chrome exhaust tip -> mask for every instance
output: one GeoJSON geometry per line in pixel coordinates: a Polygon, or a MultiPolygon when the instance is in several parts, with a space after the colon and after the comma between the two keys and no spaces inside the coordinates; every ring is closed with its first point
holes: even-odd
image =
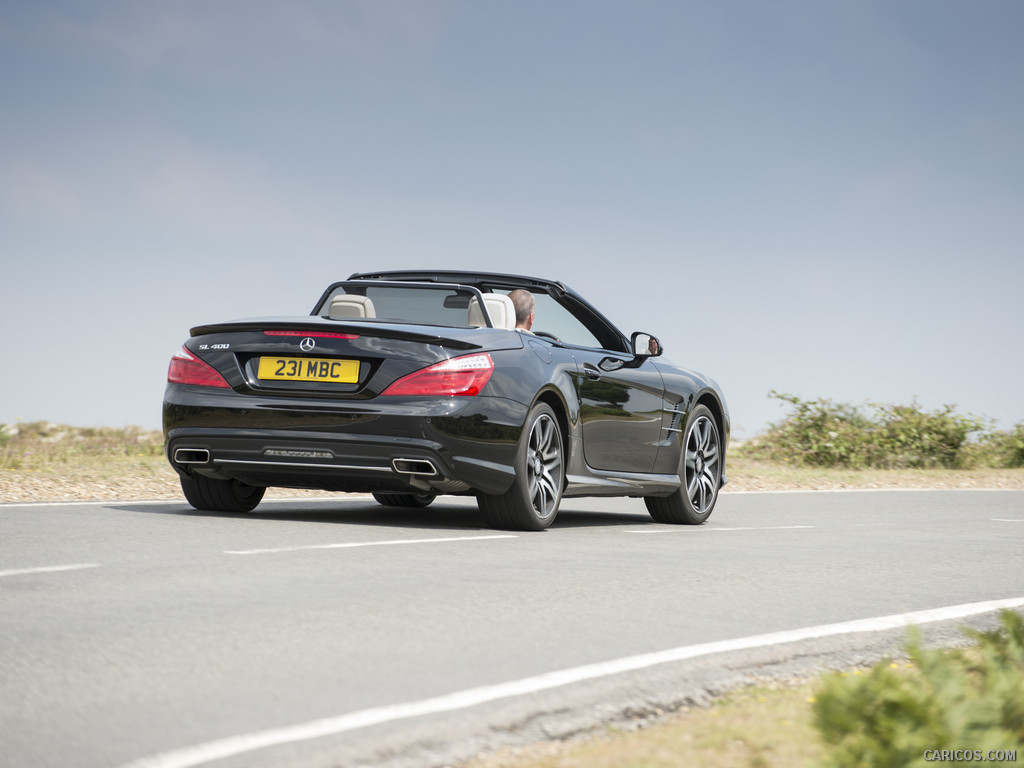
{"type": "Polygon", "coordinates": [[[174,453],[174,462],[180,464],[202,464],[209,463],[211,458],[209,449],[183,448],[177,448],[174,453]]]}
{"type": "Polygon", "coordinates": [[[424,459],[396,458],[391,461],[392,468],[396,473],[423,476],[434,476],[439,473],[431,461],[424,459]]]}

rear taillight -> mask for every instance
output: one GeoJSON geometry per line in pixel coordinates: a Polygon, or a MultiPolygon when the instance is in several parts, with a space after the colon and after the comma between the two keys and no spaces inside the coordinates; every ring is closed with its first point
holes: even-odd
{"type": "Polygon", "coordinates": [[[224,388],[230,388],[230,386],[220,373],[211,366],[193,355],[184,346],[171,359],[168,371],[168,382],[173,383],[224,388]]]}
{"type": "Polygon", "coordinates": [[[474,396],[480,393],[491,377],[494,366],[489,354],[484,353],[450,359],[410,374],[394,382],[381,394],[392,396],[474,396]]]}

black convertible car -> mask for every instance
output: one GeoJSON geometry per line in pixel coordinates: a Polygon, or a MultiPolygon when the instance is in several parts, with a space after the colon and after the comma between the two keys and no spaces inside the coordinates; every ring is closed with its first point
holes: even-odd
{"type": "Polygon", "coordinates": [[[625,336],[580,296],[560,282],[504,274],[402,271],[355,274],[325,290],[308,317],[262,318],[196,327],[170,364],[162,414],[167,455],[190,505],[203,510],[250,512],[271,486],[371,493],[384,505],[425,507],[439,494],[474,495],[490,526],[539,531],[553,522],[563,496],[642,496],[652,517],[662,523],[701,524],[710,516],[723,483],[730,421],[723,395],[713,380],[662,361],[659,339],[643,332],[625,336]],[[517,329],[517,300],[523,326],[517,329]]]}

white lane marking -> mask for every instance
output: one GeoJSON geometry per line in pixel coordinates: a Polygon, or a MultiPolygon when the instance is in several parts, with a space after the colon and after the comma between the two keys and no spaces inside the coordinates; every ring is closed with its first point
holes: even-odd
{"type": "MultiPolygon", "coordinates": [[[[102,506],[113,507],[127,505],[170,505],[189,506],[185,499],[155,499],[143,500],[121,499],[97,499],[89,501],[14,502],[0,502],[0,511],[21,507],[80,506],[102,506]]],[[[265,498],[260,502],[261,507],[270,504],[289,504],[309,502],[363,501],[370,498],[370,494],[357,494],[353,493],[340,496],[313,496],[265,498]]],[[[257,512],[254,516],[259,517],[257,512]]]]}
{"type": "Polygon", "coordinates": [[[497,535],[469,536],[459,537],[440,537],[420,539],[391,540],[294,546],[287,547],[226,551],[224,554],[249,555],[313,550],[355,548],[377,546],[422,544],[448,542],[517,538],[517,535],[507,534],[497,535]]]}
{"type": "MultiPolygon", "coordinates": [[[[18,508],[42,507],[59,506],[65,507],[74,506],[80,506],[101,505],[119,503],[129,503],[127,502],[108,502],[98,500],[96,501],[65,501],[43,502],[4,502],[0,503],[0,511],[6,511],[18,508]]],[[[156,502],[135,502],[140,504],[147,503],[158,503],[156,502]]]]}
{"type": "MultiPolygon", "coordinates": [[[[764,530],[780,530],[811,529],[817,527],[809,525],[787,525],[789,526],[729,527],[701,527],[700,530],[713,531],[741,531],[764,530]]],[[[654,534],[675,533],[691,531],[694,530],[688,526],[681,526],[676,528],[666,529],[638,530],[628,530],[622,532],[624,533],[637,534],[654,534]]]]}
{"type": "Polygon", "coordinates": [[[428,699],[372,708],[323,719],[216,740],[147,757],[125,764],[120,768],[187,768],[273,746],[315,739],[400,720],[464,709],[502,699],[536,693],[576,683],[713,654],[750,649],[839,635],[878,631],[961,618],[1004,609],[1024,607],[1024,597],[952,606],[936,609],[857,620],[682,647],[566,669],[503,683],[464,690],[428,699]]]}
{"type": "Polygon", "coordinates": [[[801,494],[824,493],[832,494],[855,493],[909,493],[980,492],[993,492],[1020,493],[1023,489],[1015,488],[991,488],[983,487],[973,488],[969,487],[947,488],[884,487],[880,488],[851,488],[814,489],[740,490],[731,490],[726,486],[721,489],[721,494],[736,495],[781,494],[801,494]]]}
{"type": "Polygon", "coordinates": [[[102,567],[101,564],[72,564],[68,565],[50,566],[0,571],[0,577],[14,576],[69,571],[86,569],[102,567]]]}
{"type": "Polygon", "coordinates": [[[1002,522],[1024,522],[1024,519],[997,518],[993,518],[993,521],[1002,522]]]}

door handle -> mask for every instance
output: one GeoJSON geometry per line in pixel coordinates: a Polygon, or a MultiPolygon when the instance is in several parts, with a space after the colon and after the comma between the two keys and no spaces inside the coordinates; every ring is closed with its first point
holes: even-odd
{"type": "Polygon", "coordinates": [[[583,368],[584,374],[589,380],[597,381],[601,379],[601,374],[599,370],[595,367],[589,364],[584,364],[583,368]]]}

